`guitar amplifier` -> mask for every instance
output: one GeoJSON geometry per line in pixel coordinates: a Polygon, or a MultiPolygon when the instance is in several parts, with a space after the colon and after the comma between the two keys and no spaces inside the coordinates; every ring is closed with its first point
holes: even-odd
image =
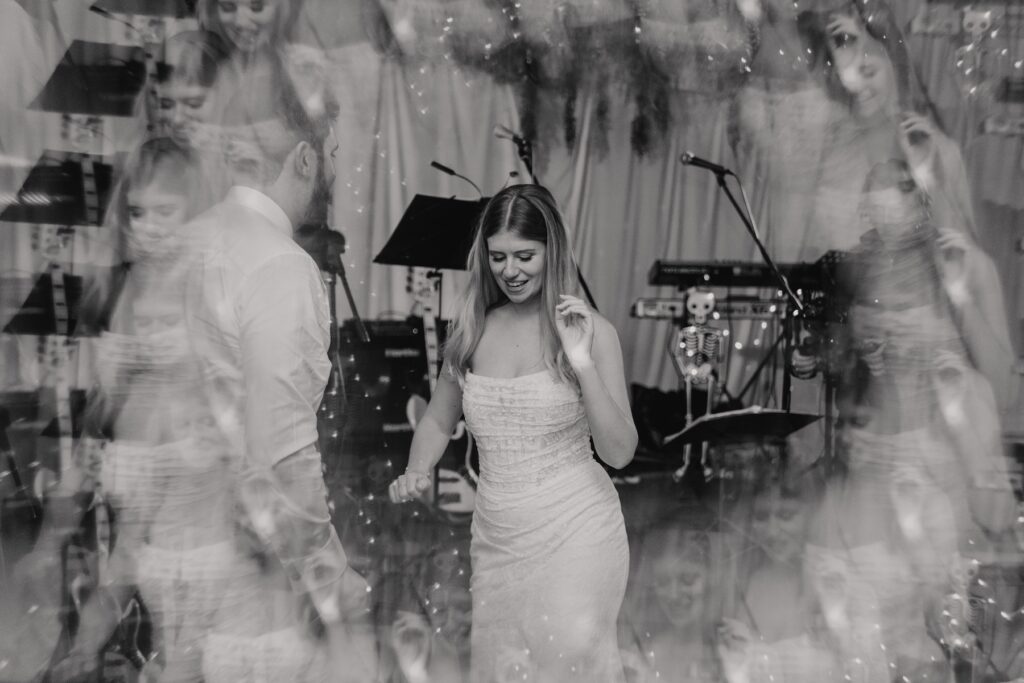
{"type": "MultiPolygon", "coordinates": [[[[353,321],[345,321],[339,328],[339,352],[345,391],[344,424],[337,453],[325,453],[329,481],[358,493],[385,494],[388,486],[407,466],[413,431],[409,418],[408,405],[412,396],[430,397],[427,369],[427,357],[422,318],[410,317],[404,320],[365,321],[372,341],[364,343],[359,336],[353,321]]],[[[465,436],[451,443],[439,466],[458,470],[464,462],[467,444],[465,436]]],[[[447,328],[446,322],[438,320],[437,329],[442,342],[447,328]]]]}
{"type": "Polygon", "coordinates": [[[428,394],[426,354],[421,320],[415,317],[404,320],[365,321],[371,340],[365,344],[360,338],[353,320],[346,321],[340,326],[338,351],[344,383],[345,405],[339,453],[325,454],[331,480],[359,493],[383,493],[391,481],[406,468],[413,430],[406,416],[406,405],[410,394],[428,394]]]}

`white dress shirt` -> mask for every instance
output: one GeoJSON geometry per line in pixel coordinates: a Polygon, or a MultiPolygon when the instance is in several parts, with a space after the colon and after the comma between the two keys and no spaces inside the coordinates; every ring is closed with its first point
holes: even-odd
{"type": "Polygon", "coordinates": [[[236,186],[229,190],[225,200],[193,221],[188,230],[193,266],[188,282],[187,313],[191,337],[204,369],[206,400],[233,454],[241,457],[247,469],[271,468],[284,458],[318,442],[316,415],[330,372],[329,358],[330,322],[328,295],[316,264],[292,239],[292,224],[283,210],[268,196],[252,188],[236,186]]]}

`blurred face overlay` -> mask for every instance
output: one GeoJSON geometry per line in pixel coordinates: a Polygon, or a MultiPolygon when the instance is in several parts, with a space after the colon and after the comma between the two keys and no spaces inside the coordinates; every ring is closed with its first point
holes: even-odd
{"type": "Polygon", "coordinates": [[[253,52],[267,45],[270,40],[271,29],[279,9],[279,0],[218,0],[216,7],[217,17],[223,29],[224,34],[236,50],[246,53],[253,52]]]}
{"type": "Polygon", "coordinates": [[[446,585],[439,583],[432,584],[427,592],[430,607],[429,620],[432,628],[451,645],[458,650],[468,650],[470,642],[472,597],[468,589],[454,582],[450,582],[446,585]]]}
{"type": "Polygon", "coordinates": [[[861,213],[864,220],[869,226],[877,229],[883,238],[893,238],[901,236],[915,226],[929,220],[927,201],[909,172],[903,165],[890,162],[880,167],[872,175],[861,201],[861,213]]]}
{"type": "Polygon", "coordinates": [[[650,564],[650,589],[663,615],[674,628],[681,628],[699,625],[703,618],[703,600],[709,583],[709,564],[707,540],[699,534],[683,532],[669,534],[655,533],[653,548],[661,546],[661,550],[650,564]]]}
{"type": "Polygon", "coordinates": [[[487,239],[490,269],[500,289],[512,303],[519,304],[526,302],[539,295],[543,288],[546,245],[542,242],[526,239],[508,230],[502,230],[487,239]]]}
{"type": "Polygon", "coordinates": [[[175,178],[169,169],[158,169],[152,180],[141,187],[131,189],[127,194],[128,240],[129,249],[133,260],[147,260],[171,255],[176,249],[175,235],[179,227],[184,224],[188,211],[188,197],[180,178],[175,178]]]}
{"type": "Polygon", "coordinates": [[[777,562],[790,562],[800,557],[806,535],[808,517],[806,504],[801,500],[776,490],[762,493],[754,500],[752,531],[753,536],[770,558],[777,562]]]}
{"type": "Polygon", "coordinates": [[[173,80],[160,87],[158,105],[158,123],[163,133],[182,145],[192,145],[197,128],[207,121],[210,113],[209,88],[202,85],[173,80]]]}
{"type": "Polygon", "coordinates": [[[875,39],[855,20],[851,18],[850,25],[846,31],[833,36],[831,46],[832,58],[842,85],[852,98],[854,114],[862,118],[868,118],[889,111],[895,102],[895,79],[892,65],[883,45],[875,39]]]}

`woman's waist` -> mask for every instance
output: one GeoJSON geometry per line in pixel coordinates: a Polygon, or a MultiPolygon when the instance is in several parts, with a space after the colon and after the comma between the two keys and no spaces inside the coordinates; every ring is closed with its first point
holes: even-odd
{"type": "Polygon", "coordinates": [[[219,533],[206,538],[158,538],[140,546],[138,558],[140,579],[172,579],[201,581],[228,580],[259,573],[259,567],[240,551],[238,543],[231,538],[225,538],[225,534],[219,533]]]}
{"type": "Polygon", "coordinates": [[[478,510],[514,511],[521,507],[536,510],[543,507],[558,507],[567,503],[570,498],[578,494],[590,495],[594,490],[617,500],[617,495],[609,477],[600,464],[591,455],[580,461],[563,463],[527,478],[494,480],[481,473],[476,498],[478,510]]]}
{"type": "Polygon", "coordinates": [[[480,450],[481,484],[493,489],[511,491],[536,488],[554,484],[557,480],[570,475],[575,470],[593,461],[593,452],[588,437],[550,450],[546,450],[530,455],[506,449],[489,449],[486,444],[477,443],[480,450]]]}

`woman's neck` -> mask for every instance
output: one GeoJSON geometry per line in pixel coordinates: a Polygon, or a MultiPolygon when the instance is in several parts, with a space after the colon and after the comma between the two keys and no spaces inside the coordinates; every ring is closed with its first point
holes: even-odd
{"type": "Polygon", "coordinates": [[[530,317],[538,314],[541,309],[542,295],[538,295],[531,298],[526,301],[518,303],[509,301],[505,304],[506,309],[513,315],[517,317],[530,317]]]}

